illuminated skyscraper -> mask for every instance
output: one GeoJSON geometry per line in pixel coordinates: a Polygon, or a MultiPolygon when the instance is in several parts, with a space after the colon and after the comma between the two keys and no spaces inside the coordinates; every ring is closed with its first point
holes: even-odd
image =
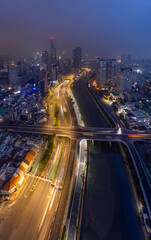
{"type": "Polygon", "coordinates": [[[116,70],[117,65],[116,63],[116,59],[108,59],[107,64],[107,79],[106,84],[109,86],[114,86],[115,84],[116,70]]]}
{"type": "Polygon", "coordinates": [[[78,47],[76,47],[73,51],[73,67],[81,69],[79,68],[81,68],[82,54],[82,48],[78,47]]]}
{"type": "Polygon", "coordinates": [[[121,72],[120,85],[120,92],[131,92],[132,86],[132,69],[130,68],[121,68],[121,72]]]}
{"type": "Polygon", "coordinates": [[[56,50],[55,45],[54,38],[51,38],[50,41],[50,70],[49,68],[50,76],[50,80],[56,80],[57,78],[57,63],[56,54],[56,50]]]}
{"type": "Polygon", "coordinates": [[[47,74],[47,70],[43,69],[40,73],[40,88],[42,96],[44,97],[45,95],[48,91],[48,85],[47,74]]]}
{"type": "Polygon", "coordinates": [[[53,38],[51,38],[50,41],[50,64],[56,64],[57,60],[56,62],[56,54],[55,41],[54,43],[55,39],[53,38]]]}
{"type": "Polygon", "coordinates": [[[47,50],[43,50],[45,51],[42,51],[42,62],[46,64],[47,64],[48,67],[49,59],[49,55],[47,50]]]}
{"type": "Polygon", "coordinates": [[[116,59],[109,59],[101,58],[103,59],[98,58],[97,61],[97,83],[98,87],[110,87],[115,85],[116,69],[116,59]]]}

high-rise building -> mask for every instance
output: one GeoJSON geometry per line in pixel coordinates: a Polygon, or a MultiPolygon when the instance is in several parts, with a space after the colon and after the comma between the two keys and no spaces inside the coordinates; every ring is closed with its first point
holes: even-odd
{"type": "Polygon", "coordinates": [[[98,87],[110,87],[115,85],[116,69],[116,59],[112,59],[98,58],[97,61],[97,83],[98,87]]]}
{"type": "Polygon", "coordinates": [[[9,64],[9,80],[11,85],[13,85],[17,84],[18,80],[17,71],[17,66],[15,64],[11,64],[10,66],[9,64]]]}
{"type": "Polygon", "coordinates": [[[124,66],[126,63],[126,57],[124,53],[121,57],[121,64],[124,66]]]}
{"type": "Polygon", "coordinates": [[[106,84],[109,86],[114,86],[115,84],[116,70],[117,65],[116,63],[116,59],[108,59],[107,64],[107,79],[106,84]]]}
{"type": "Polygon", "coordinates": [[[42,51],[42,62],[46,64],[47,64],[48,67],[49,59],[49,55],[47,50],[43,50],[45,51],[42,51]]]}
{"type": "Polygon", "coordinates": [[[54,39],[55,38],[51,38],[50,41],[50,63],[49,67],[50,65],[49,70],[50,76],[50,80],[56,80],[57,78],[57,64],[56,51],[54,39]]]}
{"type": "Polygon", "coordinates": [[[40,79],[40,66],[36,66],[38,65],[34,66],[30,66],[28,76],[29,80],[34,83],[38,83],[40,79]]]}
{"type": "Polygon", "coordinates": [[[104,87],[106,83],[107,75],[107,60],[102,58],[103,59],[98,58],[97,61],[97,86],[100,87],[104,87]]]}
{"type": "Polygon", "coordinates": [[[120,92],[131,92],[132,86],[132,68],[121,68],[121,72],[120,85],[120,92]]]}
{"type": "Polygon", "coordinates": [[[42,96],[44,97],[45,95],[48,91],[48,85],[47,74],[47,70],[43,69],[40,73],[40,88],[42,96]]]}
{"type": "Polygon", "coordinates": [[[81,68],[82,54],[82,48],[78,47],[76,47],[73,51],[73,67],[81,69],[79,68],[81,68]]]}
{"type": "Polygon", "coordinates": [[[4,69],[4,62],[2,58],[0,58],[0,69],[4,69]]]}
{"type": "Polygon", "coordinates": [[[9,73],[7,68],[3,69],[0,69],[0,86],[2,83],[3,87],[5,85],[9,85],[9,73]]]}
{"type": "Polygon", "coordinates": [[[56,59],[56,54],[55,41],[54,43],[55,39],[53,38],[51,38],[50,41],[50,64],[56,64],[57,60],[56,59]]]}
{"type": "Polygon", "coordinates": [[[48,91],[48,86],[47,71],[46,70],[42,70],[40,73],[40,90],[43,97],[45,96],[45,95],[48,91]]]}
{"type": "Polygon", "coordinates": [[[131,62],[132,57],[130,53],[127,57],[127,64],[130,64],[131,62]]]}
{"type": "Polygon", "coordinates": [[[124,53],[121,57],[121,63],[122,67],[128,67],[128,66],[131,62],[131,54],[125,55],[124,53]]]}
{"type": "Polygon", "coordinates": [[[42,52],[41,51],[37,51],[35,54],[34,58],[35,64],[40,64],[42,61],[42,52]]]}
{"type": "Polygon", "coordinates": [[[19,62],[18,60],[17,67],[18,76],[20,76],[24,75],[24,61],[20,60],[19,62]]]}
{"type": "Polygon", "coordinates": [[[58,71],[62,74],[66,74],[71,72],[72,64],[71,59],[65,58],[66,59],[61,59],[63,58],[59,57],[58,66],[58,71]]]}

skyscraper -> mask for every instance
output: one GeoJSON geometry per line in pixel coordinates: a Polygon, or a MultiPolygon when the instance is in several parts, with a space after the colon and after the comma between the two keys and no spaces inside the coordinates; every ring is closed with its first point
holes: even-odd
{"type": "Polygon", "coordinates": [[[81,68],[82,54],[82,48],[78,47],[76,47],[73,51],[73,67],[81,69],[79,68],[81,68]]]}
{"type": "Polygon", "coordinates": [[[2,58],[0,58],[0,69],[4,69],[4,62],[2,58]]]}
{"type": "Polygon", "coordinates": [[[50,76],[50,80],[56,80],[57,78],[57,65],[56,50],[55,45],[54,38],[51,38],[50,41],[50,70],[49,68],[50,76]]]}
{"type": "Polygon", "coordinates": [[[121,66],[124,67],[128,67],[128,66],[131,62],[131,58],[132,58],[131,54],[125,55],[124,53],[121,57],[121,66]]]}
{"type": "Polygon", "coordinates": [[[121,72],[120,85],[120,92],[131,92],[132,86],[132,68],[121,68],[121,72]]]}
{"type": "Polygon", "coordinates": [[[103,59],[98,58],[97,61],[97,83],[98,87],[109,87],[114,86],[115,82],[116,70],[116,59],[109,59],[101,58],[103,59]]]}
{"type": "Polygon", "coordinates": [[[9,64],[9,80],[11,85],[13,85],[17,84],[18,80],[17,71],[17,66],[15,64],[11,64],[10,66],[9,64]]]}
{"type": "Polygon", "coordinates": [[[45,51],[42,51],[42,62],[46,64],[47,64],[48,67],[49,59],[49,55],[47,50],[43,50],[45,51]]]}
{"type": "Polygon", "coordinates": [[[22,76],[24,73],[24,61],[20,60],[17,62],[17,68],[18,76],[22,76]]]}
{"type": "Polygon", "coordinates": [[[98,58],[97,61],[97,86],[100,87],[104,87],[106,83],[107,75],[107,60],[102,58],[103,59],[98,58]]]}
{"type": "Polygon", "coordinates": [[[56,54],[55,41],[54,43],[55,39],[53,38],[51,38],[50,41],[50,64],[56,64],[57,60],[56,62],[56,54]]]}
{"type": "Polygon", "coordinates": [[[48,85],[47,74],[47,70],[43,69],[40,73],[40,88],[42,96],[44,97],[45,95],[48,91],[48,85]]]}
{"type": "Polygon", "coordinates": [[[126,61],[126,57],[124,53],[121,57],[121,65],[124,66],[125,66],[127,59],[126,61]]]}
{"type": "Polygon", "coordinates": [[[114,86],[115,84],[116,70],[116,65],[117,67],[116,63],[116,59],[108,59],[107,62],[107,79],[106,84],[109,86],[114,86]]]}

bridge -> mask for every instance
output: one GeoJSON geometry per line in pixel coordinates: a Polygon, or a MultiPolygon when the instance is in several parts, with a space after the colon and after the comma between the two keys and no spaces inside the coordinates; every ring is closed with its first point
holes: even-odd
{"type": "MultiPolygon", "coordinates": [[[[128,149],[130,154],[137,173],[146,204],[150,218],[151,218],[151,187],[147,177],[145,173],[144,167],[141,162],[141,160],[133,144],[134,140],[138,140],[151,139],[151,130],[139,131],[133,131],[122,126],[121,127],[119,132],[118,122],[114,118],[116,127],[112,128],[85,127],[79,126],[63,127],[59,127],[46,125],[36,125],[18,124],[14,124],[0,123],[0,129],[6,131],[14,133],[25,133],[29,134],[48,135],[54,135],[62,137],[66,137],[70,138],[75,150],[75,143],[83,139],[91,140],[106,141],[113,141],[120,142],[126,145],[128,149]]],[[[52,183],[50,179],[34,176],[29,173],[28,172],[28,176],[37,179],[42,180],[43,184],[52,183]]],[[[108,115],[112,118],[111,114],[107,111],[108,115]]],[[[76,153],[73,150],[71,151],[76,153]]]]}
{"type": "Polygon", "coordinates": [[[151,137],[151,130],[139,131],[135,131],[121,127],[121,133],[117,127],[113,128],[105,128],[85,127],[78,126],[76,127],[65,127],[45,126],[34,125],[12,124],[7,124],[1,123],[0,125],[0,129],[2,130],[6,130],[11,132],[26,133],[34,134],[47,135],[52,135],[56,134],[58,136],[63,136],[76,139],[83,138],[87,138],[92,139],[96,138],[96,139],[100,138],[104,136],[110,136],[115,137],[120,139],[123,136],[131,138],[140,138],[144,139],[149,138],[151,137]]]}
{"type": "Polygon", "coordinates": [[[1,123],[0,125],[0,129],[12,132],[33,134],[48,135],[52,135],[56,134],[56,136],[67,137],[68,137],[72,140],[76,140],[77,141],[83,139],[91,140],[106,141],[113,141],[120,142],[126,145],[129,151],[139,179],[141,188],[144,196],[150,217],[151,217],[151,187],[147,177],[144,170],[144,166],[142,164],[139,156],[137,153],[133,144],[134,140],[139,140],[150,139],[151,137],[151,132],[150,130],[140,131],[133,131],[123,127],[122,126],[120,134],[118,127],[112,128],[101,128],[83,127],[79,126],[73,127],[61,127],[49,126],[27,125],[7,124],[1,123]]]}

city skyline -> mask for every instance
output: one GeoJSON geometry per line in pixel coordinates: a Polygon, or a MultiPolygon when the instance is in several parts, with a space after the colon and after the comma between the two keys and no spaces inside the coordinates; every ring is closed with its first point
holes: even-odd
{"type": "Polygon", "coordinates": [[[56,38],[57,46],[58,51],[62,49],[67,52],[68,55],[72,56],[72,50],[77,46],[82,47],[85,52],[88,51],[91,56],[111,56],[120,55],[124,53],[141,56],[150,56],[151,52],[149,49],[151,36],[148,24],[150,20],[150,11],[151,3],[148,1],[145,2],[141,0],[134,1],[122,1],[116,0],[108,2],[104,0],[100,1],[96,0],[95,2],[90,1],[83,1],[82,4],[79,0],[72,3],[68,0],[58,2],[54,1],[52,2],[44,1],[46,2],[36,1],[36,5],[33,0],[31,1],[21,2],[18,0],[13,1],[7,0],[1,3],[0,18],[0,25],[1,29],[0,36],[0,54],[8,54],[29,55],[38,49],[42,49],[49,48],[49,38],[53,36],[56,38]]]}
{"type": "Polygon", "coordinates": [[[6,0],[1,4],[0,13],[0,213],[0,240],[25,240],[29,239],[46,240],[87,240],[111,240],[146,240],[151,239],[151,54],[150,47],[151,33],[147,23],[151,20],[150,12],[151,2],[141,0],[85,0],[81,1],[57,0],[28,0],[24,1],[14,0],[6,0]]]}

